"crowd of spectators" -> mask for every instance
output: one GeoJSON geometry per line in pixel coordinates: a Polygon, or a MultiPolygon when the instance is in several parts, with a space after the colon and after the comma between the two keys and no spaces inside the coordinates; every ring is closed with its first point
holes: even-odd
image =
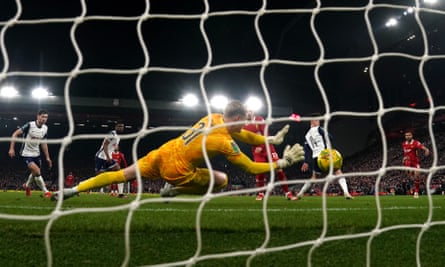
{"type": "MultiPolygon", "coordinates": [[[[384,157],[383,145],[379,139],[359,153],[345,158],[343,168],[351,193],[358,195],[374,195],[377,189],[379,194],[391,194],[404,195],[412,193],[413,181],[406,173],[402,166],[403,151],[401,147],[402,138],[387,139],[386,157],[384,157]]],[[[439,131],[434,134],[438,154],[427,157],[420,155],[422,172],[421,173],[421,194],[427,194],[427,179],[430,178],[430,188],[436,193],[442,193],[445,189],[445,172],[439,169],[431,169],[434,157],[436,157],[436,167],[445,165],[445,131],[439,131]]],[[[247,173],[221,158],[212,160],[213,169],[226,171],[230,179],[226,190],[236,190],[250,188],[255,188],[255,176],[247,173]]],[[[1,175],[0,180],[0,188],[4,190],[23,190],[22,186],[29,174],[20,160],[11,160],[6,164],[0,166],[1,175]]],[[[94,166],[90,166],[92,161],[84,159],[76,161],[71,161],[64,166],[63,178],[71,171],[75,177],[75,184],[94,175],[94,166]]],[[[301,163],[286,170],[290,187],[296,194],[303,184],[304,179],[309,179],[308,174],[300,172],[301,163]]],[[[53,170],[42,173],[48,188],[54,191],[58,189],[58,176],[59,168],[53,168],[53,170]]],[[[144,181],[143,191],[147,193],[158,193],[165,183],[161,180],[144,181]]],[[[415,138],[432,150],[432,141],[427,129],[416,130],[415,138]]],[[[333,195],[342,193],[337,181],[332,181],[327,184],[326,192],[333,195]]],[[[323,189],[326,185],[323,181],[314,184],[309,193],[318,195],[322,193],[323,189]]],[[[276,185],[272,194],[282,194],[280,185],[276,185]]],[[[128,193],[136,190],[129,185],[125,188],[128,193]]]]}
{"type": "MultiPolygon", "coordinates": [[[[403,135],[401,132],[399,137],[395,136],[386,140],[386,157],[385,159],[383,145],[378,138],[365,149],[357,154],[344,158],[344,165],[342,169],[346,176],[350,191],[354,195],[374,195],[376,192],[381,195],[408,195],[413,194],[413,185],[414,181],[403,168],[402,160],[403,158],[403,150],[401,145],[403,141],[403,135]]],[[[421,153],[419,156],[421,163],[421,168],[420,177],[421,181],[420,194],[427,194],[427,180],[430,178],[430,188],[432,193],[441,194],[445,191],[445,170],[433,169],[433,159],[436,158],[436,167],[445,166],[445,130],[440,128],[436,128],[434,137],[437,150],[437,154],[426,157],[421,153]]],[[[251,188],[255,187],[255,179],[253,175],[250,175],[238,170],[233,166],[227,165],[223,167],[229,172],[230,182],[228,189],[234,189],[251,188]]],[[[287,176],[291,183],[290,187],[296,194],[303,184],[302,181],[309,178],[307,173],[300,173],[301,164],[297,165],[286,170],[287,176]]],[[[416,138],[432,151],[432,140],[427,129],[416,129],[415,140],[416,138]]],[[[333,179],[327,186],[326,193],[333,195],[342,195],[341,189],[338,183],[333,179]]],[[[321,195],[326,184],[321,180],[314,184],[309,194],[317,195],[321,195]]],[[[282,194],[279,186],[275,186],[272,194],[282,194]]]]}

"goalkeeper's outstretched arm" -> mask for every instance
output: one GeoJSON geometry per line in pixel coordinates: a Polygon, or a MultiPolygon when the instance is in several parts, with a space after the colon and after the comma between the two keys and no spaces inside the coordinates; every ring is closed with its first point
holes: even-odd
{"type": "MultiPolygon", "coordinates": [[[[239,155],[227,157],[228,160],[232,163],[240,168],[245,171],[252,174],[259,174],[269,172],[271,167],[269,163],[257,162],[252,161],[250,158],[243,153],[240,153],[239,155]]],[[[273,169],[277,169],[278,167],[276,163],[272,164],[273,169]]]]}
{"type": "MultiPolygon", "coordinates": [[[[243,153],[241,153],[235,156],[231,156],[227,157],[230,162],[249,173],[254,174],[259,174],[264,173],[270,171],[270,164],[268,163],[255,162],[253,161],[243,153]]],[[[283,158],[276,162],[272,163],[272,169],[282,169],[290,166],[304,159],[304,151],[300,144],[296,144],[291,147],[290,145],[286,146],[286,147],[283,153],[283,158]]]]}
{"type": "Polygon", "coordinates": [[[287,133],[289,129],[289,125],[285,125],[276,135],[267,137],[242,129],[240,132],[236,133],[232,133],[231,136],[235,139],[243,142],[250,145],[261,145],[266,143],[266,139],[270,144],[277,145],[281,144],[283,142],[284,138],[287,133]]]}

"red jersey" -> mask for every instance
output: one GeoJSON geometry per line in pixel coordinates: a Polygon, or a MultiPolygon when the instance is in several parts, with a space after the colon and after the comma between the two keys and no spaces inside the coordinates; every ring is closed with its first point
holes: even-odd
{"type": "Polygon", "coordinates": [[[114,152],[113,150],[112,155],[112,159],[117,163],[120,168],[122,165],[122,163],[124,167],[126,167],[128,166],[124,155],[122,152],[114,152]]]}
{"type": "Polygon", "coordinates": [[[65,183],[67,187],[72,187],[74,183],[74,176],[72,174],[69,174],[66,176],[65,183]]]}
{"type": "Polygon", "coordinates": [[[405,141],[402,144],[403,149],[404,153],[404,165],[406,166],[410,166],[419,164],[418,151],[419,150],[423,148],[423,145],[419,141],[412,139],[411,142],[405,141]]]}
{"type": "MultiPolygon", "coordinates": [[[[265,136],[265,124],[259,124],[254,123],[250,124],[246,124],[244,127],[245,130],[261,135],[265,136]]],[[[267,156],[267,152],[265,144],[261,144],[263,145],[252,146],[252,153],[253,155],[260,154],[264,156],[267,156]]],[[[265,119],[261,116],[255,116],[253,120],[253,121],[257,121],[261,122],[265,119]]],[[[275,148],[272,144],[269,144],[271,153],[273,154],[276,153],[275,148]]]]}

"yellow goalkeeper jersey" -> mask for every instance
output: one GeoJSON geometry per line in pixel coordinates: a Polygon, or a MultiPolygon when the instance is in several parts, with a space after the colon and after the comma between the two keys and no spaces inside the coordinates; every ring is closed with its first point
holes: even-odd
{"type": "MultiPolygon", "coordinates": [[[[176,185],[180,179],[181,183],[193,178],[196,169],[204,163],[204,157],[203,144],[209,158],[222,154],[231,162],[243,169],[254,174],[268,172],[271,166],[267,163],[256,163],[252,161],[242,152],[233,138],[224,125],[223,114],[212,114],[201,119],[192,127],[180,136],[169,141],[156,150],[150,152],[138,162],[142,177],[148,178],[162,178],[169,181],[175,181],[176,185]]],[[[232,135],[237,139],[252,144],[260,144],[265,142],[265,137],[243,130],[241,132],[232,135]]],[[[273,167],[276,168],[275,162],[273,167]]]]}

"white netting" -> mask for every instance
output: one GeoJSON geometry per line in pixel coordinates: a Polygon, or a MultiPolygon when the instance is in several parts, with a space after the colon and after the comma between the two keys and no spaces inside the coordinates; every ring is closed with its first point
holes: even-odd
{"type": "MultiPolygon", "coordinates": [[[[216,72],[229,69],[258,68],[257,77],[263,94],[267,102],[267,123],[289,121],[288,116],[277,116],[272,109],[274,97],[302,98],[315,94],[294,88],[285,91],[267,82],[268,71],[277,67],[312,67],[313,87],[295,83],[306,90],[315,89],[320,95],[318,101],[301,102],[301,106],[324,105],[325,128],[329,128],[331,120],[339,117],[376,118],[383,153],[382,168],[366,172],[347,173],[346,177],[361,176],[376,176],[376,191],[385,172],[398,169],[388,165],[388,146],[383,121],[385,116],[394,112],[406,112],[426,116],[433,155],[439,154],[433,129],[434,117],[444,109],[438,94],[433,92],[427,78],[427,72],[434,63],[445,58],[441,51],[440,40],[431,45],[430,39],[436,37],[429,31],[434,31],[436,21],[429,16],[442,20],[445,12],[419,0],[406,3],[388,3],[373,1],[358,3],[351,1],[350,6],[336,6],[328,1],[306,1],[298,7],[278,1],[258,1],[249,8],[232,8],[230,0],[225,8],[223,2],[204,0],[193,4],[199,8],[188,10],[181,5],[174,13],[152,12],[151,5],[159,5],[158,1],[139,1],[140,13],[133,16],[89,15],[91,1],[78,1],[75,15],[64,17],[53,16],[45,17],[45,12],[29,16],[29,1],[16,0],[10,16],[1,16],[0,46],[2,53],[2,69],[0,75],[0,82],[29,77],[59,77],[65,79],[63,95],[69,126],[66,136],[58,139],[50,139],[49,144],[60,144],[60,154],[55,162],[63,170],[64,154],[72,142],[91,138],[102,139],[103,135],[75,134],[76,127],[71,99],[74,80],[89,74],[132,75],[136,77],[133,88],[141,110],[142,120],[139,131],[125,135],[124,139],[133,139],[132,159],[138,158],[137,148],[142,139],[152,134],[163,131],[184,130],[185,127],[162,127],[150,128],[149,112],[150,108],[146,101],[151,89],[144,89],[142,85],[144,77],[154,72],[198,75],[201,96],[206,103],[205,110],[210,114],[209,95],[206,79],[216,72]],[[67,27],[66,34],[75,53],[73,67],[59,71],[30,71],[21,69],[17,63],[10,61],[12,48],[8,42],[8,34],[13,33],[14,28],[25,25],[60,25],[67,27]],[[122,21],[133,22],[139,48],[140,64],[136,67],[84,67],[94,65],[79,43],[77,34],[80,27],[91,22],[113,23],[122,21]],[[145,40],[144,25],[158,19],[165,19],[180,24],[192,21],[193,31],[200,34],[201,42],[196,45],[205,50],[203,62],[192,67],[168,67],[152,64],[152,58],[157,63],[162,62],[155,53],[151,54],[150,43],[145,40]],[[393,102],[384,91],[376,75],[376,65],[388,58],[403,58],[415,62],[419,83],[429,103],[421,107],[406,107],[393,102]],[[306,30],[310,29],[314,40],[299,40],[295,43],[311,42],[318,51],[305,57],[297,53],[287,58],[273,55],[262,30],[262,21],[287,15],[300,15],[307,18],[306,30]],[[219,33],[209,32],[208,25],[221,16],[229,20],[244,17],[252,18],[250,26],[254,28],[256,40],[239,40],[250,44],[257,43],[253,50],[259,51],[260,57],[252,57],[247,60],[225,59],[221,55],[221,45],[208,36],[216,37],[219,33]],[[367,90],[362,97],[369,101],[363,108],[363,99],[350,110],[343,108],[343,100],[332,101],[329,83],[335,83],[335,80],[323,80],[322,68],[342,63],[354,65],[356,70],[351,76],[364,71],[369,74],[371,93],[367,90]],[[396,49],[376,37],[383,21],[372,17],[382,10],[404,17],[404,11],[409,13],[417,30],[405,38],[415,38],[421,48],[414,53],[396,49]],[[329,32],[329,27],[320,28],[317,22],[324,14],[342,14],[343,26],[348,26],[348,16],[360,17],[365,28],[360,31],[361,36],[369,41],[366,46],[357,41],[348,43],[348,28],[339,38],[347,38],[338,45],[365,46],[364,51],[354,52],[354,47],[350,47],[349,54],[332,50],[323,40],[319,32],[329,32]],[[335,102],[337,106],[333,108],[331,102],[335,102]],[[427,22],[428,32],[424,27],[427,22]]],[[[206,259],[230,257],[244,255],[249,257],[246,266],[259,254],[307,246],[313,246],[309,249],[307,266],[311,266],[312,254],[323,242],[368,237],[366,266],[371,266],[372,244],[375,237],[383,232],[401,228],[419,228],[416,250],[417,266],[421,265],[420,250],[422,236],[426,230],[435,225],[445,224],[444,220],[432,222],[433,202],[429,200],[429,216],[423,225],[399,225],[388,227],[381,227],[381,206],[377,197],[378,220],[373,231],[349,235],[327,236],[328,223],[326,198],[323,198],[323,231],[317,239],[275,247],[268,246],[271,236],[268,218],[267,205],[263,205],[264,221],[266,232],[264,241],[258,249],[206,255],[202,253],[202,241],[200,223],[205,203],[214,197],[211,193],[199,198],[176,198],[176,202],[201,202],[196,215],[197,242],[195,255],[187,261],[166,263],[158,266],[191,265],[206,259]]],[[[58,202],[51,214],[43,216],[0,214],[0,219],[47,221],[44,239],[48,266],[53,266],[53,247],[58,245],[51,242],[51,228],[57,220],[67,215],[120,210],[129,211],[125,227],[125,258],[121,265],[128,266],[131,256],[131,222],[134,211],[144,204],[164,201],[160,199],[143,199],[139,194],[131,204],[107,208],[63,209],[63,202],[58,202]]],[[[431,183],[434,174],[443,169],[434,156],[430,168],[421,170],[427,175],[427,186],[431,183]]],[[[340,96],[344,98],[355,97],[362,93],[352,90],[340,96]]],[[[268,189],[280,184],[275,182],[273,174],[268,189]]],[[[302,180],[291,180],[289,185],[300,185],[302,180]]],[[[63,171],[59,175],[59,187],[63,185],[63,171]]],[[[228,191],[221,195],[235,195],[241,192],[228,191]]],[[[257,191],[253,188],[240,191],[246,193],[257,191]]],[[[319,111],[318,106],[303,111],[319,111]]],[[[9,142],[10,138],[2,137],[0,141],[9,142]]],[[[309,121],[309,117],[302,116],[302,121],[309,121]]],[[[334,177],[329,177],[319,182],[329,181],[334,177]]]]}

